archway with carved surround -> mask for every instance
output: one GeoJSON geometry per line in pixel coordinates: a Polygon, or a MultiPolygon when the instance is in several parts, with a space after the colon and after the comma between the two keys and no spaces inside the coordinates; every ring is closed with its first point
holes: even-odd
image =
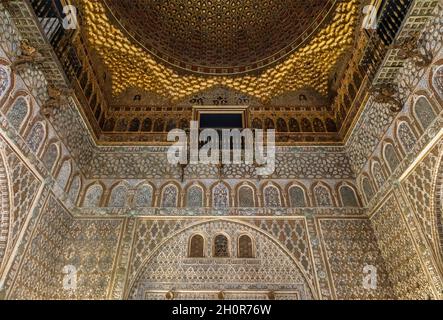
{"type": "Polygon", "coordinates": [[[302,299],[316,299],[318,296],[315,285],[310,280],[312,275],[308,276],[301,265],[278,240],[273,238],[257,228],[244,222],[221,219],[216,219],[192,224],[174,233],[163,241],[153,250],[147,253],[141,266],[128,281],[124,296],[127,299],[165,299],[168,292],[175,291],[179,298],[206,299],[217,298],[217,293],[223,292],[236,298],[249,299],[266,298],[266,291],[275,293],[277,298],[302,299]],[[215,235],[222,233],[230,237],[230,251],[234,254],[228,258],[210,258],[211,249],[210,241],[215,235]],[[237,238],[246,233],[252,236],[256,249],[256,256],[252,259],[237,258],[237,238]],[[188,258],[188,246],[189,238],[198,233],[205,237],[205,258],[188,258]],[[256,291],[255,285],[259,283],[265,290],[256,291]]]}

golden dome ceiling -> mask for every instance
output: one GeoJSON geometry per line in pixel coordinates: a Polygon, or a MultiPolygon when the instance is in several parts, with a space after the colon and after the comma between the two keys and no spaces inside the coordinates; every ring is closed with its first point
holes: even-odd
{"type": "Polygon", "coordinates": [[[260,69],[290,54],[310,37],[327,16],[335,1],[328,0],[171,0],[106,0],[105,4],[120,28],[136,43],[143,47],[154,56],[175,67],[196,73],[211,74],[235,74],[260,69]]]}
{"type": "MultiPolygon", "coordinates": [[[[119,13],[121,22],[133,23],[127,31],[110,15],[107,7],[103,1],[82,0],[85,34],[89,44],[99,56],[111,74],[113,95],[117,96],[132,88],[137,88],[159,95],[173,102],[177,102],[209,88],[221,86],[238,91],[264,102],[282,94],[310,87],[325,97],[328,93],[330,77],[338,61],[352,46],[359,13],[359,0],[333,1],[334,5],[327,16],[322,13],[327,9],[327,1],[305,0],[220,1],[212,0],[207,1],[187,0],[162,1],[166,9],[161,6],[153,10],[161,16],[160,20],[168,20],[160,24],[157,20],[159,32],[155,35],[148,35],[149,30],[142,26],[153,25],[147,21],[148,14],[142,4],[151,3],[155,6],[159,1],[124,0],[106,1],[112,10],[119,13]],[[185,23],[191,23],[200,17],[207,17],[218,14],[216,9],[213,13],[208,8],[207,13],[183,18],[183,27],[178,23],[179,16],[191,13],[191,3],[195,3],[194,10],[198,7],[216,8],[218,4],[225,3],[226,7],[240,9],[244,14],[236,28],[228,28],[220,43],[227,43],[228,49],[223,49],[212,35],[208,36],[215,48],[208,48],[209,52],[198,52],[206,50],[207,44],[196,43],[198,36],[194,35],[188,43],[179,42],[176,46],[172,43],[175,38],[178,42],[186,38],[192,28],[184,27],[185,23]],[[203,64],[219,66],[228,66],[240,59],[245,68],[261,59],[275,59],[278,50],[289,45],[292,49],[284,57],[259,72],[232,75],[224,74],[217,75],[216,70],[209,75],[204,72],[180,72],[169,63],[158,61],[159,49],[168,54],[203,64]],[[251,23],[247,30],[251,33],[242,45],[229,38],[236,36],[236,32],[242,23],[251,23]],[[270,13],[256,12],[255,19],[244,12],[245,5],[241,6],[236,3],[248,3],[257,4],[262,10],[277,12],[275,17],[270,13]],[[296,7],[302,8],[295,22],[281,22],[274,26],[284,4],[290,8],[286,14],[288,20],[292,19],[296,7]],[[275,41],[272,50],[255,51],[256,46],[263,47],[258,38],[271,39],[271,36],[284,40],[275,41]],[[261,30],[256,19],[267,19],[267,27],[261,30]],[[160,49],[144,47],[149,39],[153,46],[157,40],[160,49]],[[278,35],[279,30],[284,33],[285,27],[292,31],[287,33],[292,35],[278,35]],[[229,54],[235,47],[246,51],[229,54]],[[318,23],[315,32],[309,33],[316,21],[318,23]],[[296,43],[299,38],[306,38],[302,43],[296,43]],[[252,34],[253,29],[257,27],[257,35],[252,34]],[[255,53],[249,58],[247,51],[255,53]],[[194,49],[190,51],[183,50],[187,47],[194,49]],[[323,17],[328,22],[320,23],[323,17]],[[189,30],[182,35],[180,30],[189,30]],[[180,4],[187,10],[181,11],[180,4]],[[169,27],[171,35],[166,36],[169,27]],[[299,23],[299,28],[291,29],[299,23]],[[127,32],[134,32],[131,37],[127,32]],[[308,16],[312,19],[309,25],[308,16]],[[311,10],[319,14],[312,14],[311,10]],[[160,34],[166,37],[161,39],[160,34]],[[172,16],[168,17],[168,11],[172,16]]],[[[218,27],[215,19],[209,24],[206,19],[206,25],[212,25],[214,30],[223,34],[223,27],[218,27]]],[[[254,13],[254,9],[248,9],[249,15],[254,13]]],[[[222,21],[233,21],[224,17],[222,21]]],[[[181,69],[193,70],[185,66],[181,69]]]]}

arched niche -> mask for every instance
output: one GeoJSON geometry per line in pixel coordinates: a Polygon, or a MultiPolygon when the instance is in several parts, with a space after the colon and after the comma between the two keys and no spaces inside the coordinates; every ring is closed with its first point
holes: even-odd
{"type": "Polygon", "coordinates": [[[136,188],[134,199],[134,206],[138,208],[148,207],[152,207],[153,205],[153,201],[154,189],[151,185],[147,183],[143,183],[136,188]]]}
{"type": "MultiPolygon", "coordinates": [[[[169,291],[174,290],[176,299],[217,299],[217,293],[224,290],[227,296],[232,295],[238,297],[236,293],[242,291],[242,299],[257,299],[251,291],[257,291],[257,284],[266,289],[277,292],[291,292],[290,298],[308,300],[316,298],[315,290],[303,268],[289,253],[281,244],[261,231],[239,222],[219,220],[196,224],[177,232],[165,240],[154,251],[147,253],[141,266],[131,278],[125,295],[126,299],[166,299],[169,291]],[[240,236],[246,234],[252,237],[255,242],[256,250],[254,259],[256,263],[246,260],[231,258],[221,259],[208,256],[204,259],[190,260],[188,249],[189,239],[195,234],[207,234],[212,239],[221,233],[232,239],[236,239],[240,236]]],[[[236,241],[230,241],[231,250],[235,249],[236,241]]]]}

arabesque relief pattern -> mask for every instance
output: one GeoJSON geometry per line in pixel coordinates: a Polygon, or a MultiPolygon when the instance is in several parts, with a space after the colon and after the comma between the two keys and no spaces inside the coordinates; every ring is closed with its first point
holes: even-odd
{"type": "Polygon", "coordinates": [[[13,15],[0,5],[0,128],[1,144],[0,191],[0,279],[6,284],[0,290],[0,299],[102,299],[151,298],[164,299],[176,289],[177,298],[202,298],[201,291],[206,289],[212,292],[209,298],[216,298],[226,289],[226,297],[259,298],[267,299],[272,290],[277,297],[296,299],[440,299],[443,285],[441,245],[442,117],[443,90],[441,78],[443,59],[441,48],[441,7],[428,26],[424,45],[429,47],[433,58],[430,66],[418,68],[413,59],[407,60],[399,71],[397,80],[405,102],[401,112],[393,115],[387,105],[369,98],[344,146],[281,146],[277,148],[277,170],[271,177],[257,177],[253,166],[226,166],[221,170],[211,166],[188,166],[182,176],[180,167],[166,165],[165,146],[99,146],[85,120],[77,100],[71,99],[61,105],[48,117],[42,110],[48,94],[45,66],[31,64],[13,72],[10,67],[20,54],[23,27],[17,28],[13,15]],[[205,258],[188,257],[188,240],[196,232],[205,238],[205,258]],[[237,240],[243,233],[252,237],[254,258],[239,258],[237,240]],[[229,257],[217,258],[213,256],[213,240],[220,235],[227,237],[229,257]],[[378,283],[374,290],[363,287],[366,265],[376,266],[378,283]],[[66,266],[74,266],[77,272],[77,290],[65,289],[66,266]],[[247,209],[238,193],[245,185],[254,198],[247,209]],[[287,296],[278,294],[280,290],[291,292],[287,296]],[[244,289],[250,294],[237,295],[244,289]],[[13,109],[18,100],[21,108],[13,109]],[[187,209],[187,202],[196,207],[187,209]]]}
{"type": "Polygon", "coordinates": [[[397,201],[391,194],[385,202],[374,214],[371,220],[379,245],[385,261],[386,268],[396,296],[403,299],[426,299],[433,298],[433,291],[431,287],[429,279],[410,234],[407,224],[397,201]]]}

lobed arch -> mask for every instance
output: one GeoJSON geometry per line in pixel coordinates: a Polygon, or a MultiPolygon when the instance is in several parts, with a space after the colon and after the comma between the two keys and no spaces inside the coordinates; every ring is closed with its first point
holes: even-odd
{"type": "Polygon", "coordinates": [[[141,127],[141,131],[144,132],[151,132],[153,127],[153,123],[151,119],[152,118],[145,118],[142,123],[141,127]]]}
{"type": "Polygon", "coordinates": [[[134,118],[130,121],[129,126],[129,132],[136,132],[140,131],[141,122],[139,118],[134,118]]]}
{"type": "Polygon", "coordinates": [[[56,139],[54,138],[49,140],[42,154],[41,159],[46,168],[50,174],[54,174],[55,177],[55,172],[59,166],[60,160],[62,155],[61,152],[61,147],[60,142],[56,139]],[[54,150],[55,152],[55,157],[51,158],[54,154],[54,150]]]}
{"type": "MultiPolygon", "coordinates": [[[[191,189],[195,188],[199,188],[201,192],[202,197],[201,206],[199,207],[206,207],[207,205],[206,187],[201,182],[197,181],[193,181],[188,184],[184,189],[183,206],[184,207],[188,207],[189,201],[188,197],[191,190],[191,189]]],[[[198,206],[194,206],[194,208],[198,208],[198,206]]]]}
{"type": "Polygon", "coordinates": [[[157,199],[156,198],[156,192],[157,190],[155,186],[151,182],[147,181],[143,181],[141,182],[135,186],[135,190],[134,197],[132,203],[134,207],[154,207],[156,203],[157,199]],[[140,192],[144,189],[149,187],[150,191],[150,194],[145,193],[144,195],[140,192]],[[145,196],[148,195],[148,197],[145,196]],[[149,200],[149,194],[150,198],[149,200]]]}
{"type": "Polygon", "coordinates": [[[90,183],[86,186],[81,198],[81,206],[89,208],[102,207],[103,203],[104,193],[106,189],[105,185],[100,181],[95,181],[90,183]],[[89,194],[90,195],[95,197],[94,198],[88,199],[89,194]],[[92,194],[93,190],[95,193],[95,195],[92,194]]]}
{"type": "Polygon", "coordinates": [[[177,125],[177,121],[174,119],[169,119],[166,123],[166,129],[164,129],[168,132],[172,130],[177,128],[178,127],[177,125]]]}
{"type": "Polygon", "coordinates": [[[248,181],[246,181],[238,184],[235,188],[235,206],[240,208],[241,207],[247,207],[245,206],[241,206],[240,195],[242,187],[243,188],[247,188],[251,190],[252,192],[252,198],[253,206],[251,207],[255,207],[259,206],[258,196],[256,188],[256,186],[252,183],[248,181]]]}
{"type": "Polygon", "coordinates": [[[156,118],[153,125],[153,132],[157,132],[160,133],[165,131],[165,126],[166,124],[163,118],[156,118]]]}
{"type": "Polygon", "coordinates": [[[256,117],[252,120],[252,128],[255,129],[262,129],[263,127],[263,123],[261,119],[256,117]]]}
{"type": "Polygon", "coordinates": [[[313,122],[313,126],[314,132],[326,132],[326,128],[325,125],[322,120],[318,118],[314,118],[312,124],[313,122]]]}
{"type": "Polygon", "coordinates": [[[264,121],[264,128],[262,129],[269,130],[275,129],[275,124],[274,120],[270,118],[266,118],[264,121]]]}
{"type": "Polygon", "coordinates": [[[209,237],[201,232],[196,232],[191,235],[188,240],[188,246],[187,244],[188,251],[188,255],[186,255],[190,258],[203,258],[207,257],[207,237],[209,237]],[[201,246],[202,244],[202,251],[200,255],[196,254],[194,254],[194,247],[195,243],[192,241],[197,238],[202,241],[201,246]]]}
{"type": "Polygon", "coordinates": [[[110,187],[105,201],[107,207],[111,207],[122,208],[126,207],[128,204],[128,193],[130,188],[129,184],[125,181],[120,181],[115,183],[110,187]],[[120,194],[117,193],[120,192],[120,194]]]}
{"type": "Polygon", "coordinates": [[[190,120],[186,119],[183,118],[179,120],[178,124],[178,128],[184,130],[189,129],[189,121],[190,120]]]}
{"type": "Polygon", "coordinates": [[[401,163],[403,158],[401,154],[399,154],[398,147],[397,147],[392,139],[385,139],[382,144],[382,151],[381,155],[384,163],[391,174],[393,174],[398,167],[399,167],[401,163]]]}
{"type": "MultiPolygon", "coordinates": [[[[277,239],[255,226],[246,222],[240,221],[234,221],[221,218],[220,219],[200,221],[192,223],[185,227],[172,233],[172,234],[164,238],[161,243],[156,246],[152,251],[146,251],[140,265],[129,278],[125,287],[123,295],[124,299],[129,299],[134,298],[140,288],[142,290],[144,279],[144,272],[154,260],[158,257],[160,252],[164,252],[167,246],[179,240],[181,236],[186,236],[187,231],[192,234],[200,234],[197,229],[214,229],[213,234],[219,234],[218,229],[203,227],[208,224],[214,224],[223,223],[224,225],[231,226],[235,229],[244,229],[246,234],[255,234],[260,237],[261,241],[265,241],[273,245],[280,254],[290,261],[293,266],[291,269],[298,273],[303,280],[308,298],[319,299],[316,284],[309,281],[310,277],[304,269],[300,262],[296,260],[295,256],[291,254],[287,248],[277,239]]],[[[185,252],[186,257],[189,255],[187,246],[185,252]]],[[[205,239],[209,239],[209,236],[203,235],[205,239]]],[[[244,234],[240,231],[239,235],[244,234]]],[[[252,239],[256,238],[254,235],[252,239]]]]}
{"type": "Polygon", "coordinates": [[[34,108],[30,93],[26,91],[22,90],[16,91],[11,99],[11,102],[9,103],[4,111],[6,118],[10,121],[10,117],[12,113],[14,108],[16,108],[19,102],[23,102],[26,107],[26,113],[23,117],[19,124],[13,125],[19,134],[23,134],[27,128],[33,113],[34,108]]]}
{"type": "Polygon", "coordinates": [[[336,121],[330,118],[328,118],[325,120],[325,124],[327,132],[336,132],[338,131],[337,127],[338,128],[336,121]]]}
{"type": "Polygon", "coordinates": [[[318,207],[335,207],[337,206],[337,202],[330,186],[327,184],[321,181],[316,181],[311,187],[311,193],[313,196],[313,200],[318,207]],[[320,190],[320,188],[323,188],[328,193],[330,201],[329,205],[327,205],[326,200],[327,199],[319,199],[316,195],[320,196],[321,195],[316,192],[316,190],[320,190]]]}
{"type": "Polygon", "coordinates": [[[265,207],[269,206],[268,205],[266,197],[266,190],[270,188],[273,188],[277,190],[278,192],[278,199],[280,203],[280,205],[275,207],[284,207],[286,206],[285,201],[283,194],[282,189],[278,184],[271,181],[268,181],[261,185],[262,205],[265,207]]]}
{"type": "Polygon", "coordinates": [[[431,124],[434,121],[438,114],[438,109],[435,105],[434,101],[430,98],[427,92],[423,90],[419,90],[414,93],[411,111],[412,118],[414,119],[421,131],[423,134],[431,124]],[[429,114],[426,114],[422,111],[425,111],[429,114]]]}
{"type": "Polygon", "coordinates": [[[257,251],[255,240],[253,236],[248,232],[241,232],[237,237],[237,258],[244,259],[252,259],[256,257],[256,249],[257,251]],[[246,239],[246,236],[248,241],[250,241],[251,250],[250,254],[245,255],[245,256],[240,252],[242,245],[241,243],[242,239],[246,239]]]}
{"type": "Polygon", "coordinates": [[[76,172],[77,173],[74,173],[72,178],[67,189],[68,191],[68,198],[76,205],[78,204],[78,200],[80,195],[83,183],[82,178],[80,173],[76,172]]]}
{"type": "Polygon", "coordinates": [[[195,232],[189,237],[188,242],[188,255],[186,255],[190,258],[203,258],[208,257],[208,242],[207,244],[208,235],[202,232],[195,232]],[[201,252],[196,254],[195,253],[195,247],[196,243],[192,241],[196,239],[199,240],[199,244],[201,244],[201,252]]]}
{"type": "Polygon", "coordinates": [[[362,206],[362,202],[355,185],[350,182],[346,181],[342,181],[337,184],[335,188],[339,203],[342,207],[360,207],[362,206]],[[353,198],[351,199],[344,199],[344,193],[343,193],[345,189],[346,190],[352,192],[353,194],[353,198]]]}
{"type": "Polygon", "coordinates": [[[292,182],[287,185],[285,189],[285,192],[287,196],[287,203],[288,207],[299,207],[294,205],[292,202],[291,191],[294,188],[299,188],[303,193],[305,203],[305,207],[309,207],[313,205],[312,200],[309,195],[308,190],[304,184],[297,182],[292,182]]]}
{"type": "Polygon", "coordinates": [[[4,59],[0,58],[0,72],[2,72],[2,76],[4,76],[7,83],[5,87],[3,92],[0,92],[0,106],[4,106],[5,104],[8,100],[12,91],[15,86],[15,76],[14,72],[12,72],[10,65],[10,63],[4,59]]]}
{"type": "Polygon", "coordinates": [[[158,205],[160,207],[165,207],[164,199],[165,193],[170,188],[174,188],[176,192],[175,195],[175,205],[167,203],[168,206],[165,208],[177,208],[180,206],[181,202],[181,186],[175,181],[167,181],[167,182],[163,184],[160,188],[160,193],[158,205]]]}
{"type": "Polygon", "coordinates": [[[59,185],[63,191],[66,191],[68,185],[70,181],[72,175],[73,167],[72,161],[70,157],[65,157],[60,161],[60,165],[55,174],[56,180],[59,185]]]}
{"type": "Polygon", "coordinates": [[[278,118],[277,121],[277,132],[288,132],[289,130],[288,126],[285,119],[281,118],[278,118]]]}
{"type": "Polygon", "coordinates": [[[48,135],[48,128],[47,124],[41,117],[37,116],[34,120],[28,127],[25,134],[24,135],[26,142],[31,151],[37,156],[41,156],[42,151],[46,143],[46,142],[48,135]],[[37,146],[34,145],[35,134],[39,133],[37,132],[38,129],[43,131],[43,135],[37,146]]]}
{"type": "Polygon", "coordinates": [[[302,132],[313,132],[313,127],[311,122],[310,119],[306,118],[302,118],[301,122],[301,126],[302,132]]]}
{"type": "Polygon", "coordinates": [[[103,131],[107,132],[111,132],[114,131],[114,130],[116,123],[115,119],[112,117],[107,119],[106,120],[104,126],[103,131]]]}
{"type": "Polygon", "coordinates": [[[407,116],[403,116],[398,118],[395,125],[394,132],[394,136],[397,143],[401,148],[402,154],[404,156],[408,155],[412,150],[415,144],[417,143],[419,135],[417,128],[413,125],[412,125],[410,120],[407,116]],[[401,136],[407,134],[410,141],[405,141],[405,137],[401,136]]]}
{"type": "Polygon", "coordinates": [[[227,207],[221,207],[218,209],[227,209],[233,206],[232,199],[232,193],[233,191],[230,185],[224,181],[217,181],[210,186],[210,194],[209,205],[211,208],[215,208],[216,203],[214,201],[214,191],[215,193],[217,187],[222,186],[226,188],[227,194],[227,207]]]}
{"type": "Polygon", "coordinates": [[[129,124],[128,119],[124,118],[121,118],[116,121],[116,124],[114,128],[114,131],[119,132],[126,132],[128,129],[129,124]]]}
{"type": "Polygon", "coordinates": [[[369,172],[371,173],[372,179],[377,190],[379,190],[384,184],[388,178],[389,176],[389,172],[385,165],[383,161],[381,161],[378,157],[374,157],[370,160],[369,165],[369,172]]]}
{"type": "Polygon", "coordinates": [[[214,236],[210,237],[211,247],[211,257],[216,258],[229,258],[233,257],[232,239],[231,239],[230,235],[223,231],[214,231],[214,236]],[[217,248],[216,249],[217,244],[216,241],[219,240],[226,240],[226,254],[222,253],[220,254],[222,255],[218,255],[217,248]]]}
{"type": "Polygon", "coordinates": [[[369,204],[376,194],[376,189],[374,188],[374,184],[373,182],[367,173],[363,173],[361,177],[360,176],[360,181],[359,186],[360,184],[361,191],[365,199],[367,205],[369,204]]]}
{"type": "Polygon", "coordinates": [[[292,116],[289,120],[289,128],[290,132],[301,132],[300,125],[297,119],[293,117],[292,116]]]}

